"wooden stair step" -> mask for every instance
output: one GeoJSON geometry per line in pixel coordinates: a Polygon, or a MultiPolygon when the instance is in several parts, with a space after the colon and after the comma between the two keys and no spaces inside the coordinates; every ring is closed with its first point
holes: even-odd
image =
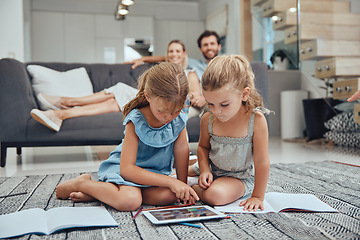
{"type": "Polygon", "coordinates": [[[360,57],[360,40],[356,41],[330,40],[317,39],[309,41],[299,44],[299,57],[300,61],[304,60],[315,59],[319,60],[324,58],[342,56],[360,57]]]}
{"type": "Polygon", "coordinates": [[[316,62],[315,67],[315,77],[318,78],[325,78],[346,77],[360,77],[360,57],[356,58],[357,57],[333,57],[316,62]]]}
{"type": "MultiPolygon", "coordinates": [[[[307,24],[330,25],[342,25],[355,26],[359,26],[360,20],[360,14],[348,13],[327,13],[309,12],[305,12],[301,11],[300,14],[301,24],[307,24]]],[[[287,10],[277,14],[278,19],[273,22],[273,30],[279,30],[285,29],[288,27],[293,26],[297,24],[297,13],[287,10]]]]}
{"type": "MultiPolygon", "coordinates": [[[[301,42],[309,40],[317,39],[319,38],[329,40],[337,40],[358,41],[360,38],[360,26],[351,26],[329,25],[305,24],[301,24],[300,29],[300,38],[301,42]]],[[[297,30],[297,26],[292,26],[284,30],[285,37],[283,42],[286,44],[296,43],[298,34],[297,30]]]]}
{"type": "Polygon", "coordinates": [[[346,80],[336,81],[333,83],[333,98],[336,99],[346,99],[348,98],[358,91],[359,88],[360,90],[360,78],[355,78],[357,79],[350,79],[346,80]]]}
{"type": "MultiPolygon", "coordinates": [[[[350,2],[343,2],[324,0],[319,0],[315,1],[311,0],[300,0],[300,12],[321,12],[344,13],[350,13],[350,2]]],[[[269,0],[261,4],[262,14],[263,17],[271,17],[275,15],[280,12],[282,12],[291,8],[296,8],[296,0],[269,0]]]]}
{"type": "Polygon", "coordinates": [[[334,1],[330,2],[322,0],[309,1],[305,1],[301,0],[300,3],[300,11],[303,12],[315,12],[322,13],[320,12],[345,13],[350,13],[350,2],[348,1],[341,2],[339,1],[334,1]]]}
{"type": "Polygon", "coordinates": [[[271,17],[278,12],[281,12],[288,9],[296,7],[296,0],[286,0],[288,1],[280,0],[269,0],[261,4],[262,14],[263,17],[271,17]]]}

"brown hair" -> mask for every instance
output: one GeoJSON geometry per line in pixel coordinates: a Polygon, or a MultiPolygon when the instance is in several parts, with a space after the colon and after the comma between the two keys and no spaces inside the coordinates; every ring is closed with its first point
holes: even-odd
{"type": "Polygon", "coordinates": [[[159,64],[152,67],[143,73],[139,78],[138,88],[139,90],[135,98],[125,105],[123,111],[124,119],[130,112],[130,111],[136,108],[141,108],[149,105],[144,93],[144,89],[150,97],[159,97],[163,99],[168,102],[170,107],[174,109],[180,106],[184,106],[185,101],[189,90],[188,82],[185,74],[183,69],[178,65],[174,63],[164,62],[159,64]]]}
{"type": "MultiPolygon", "coordinates": [[[[179,40],[174,40],[170,41],[170,42],[167,47],[167,51],[165,55],[165,61],[168,62],[168,54],[169,48],[172,43],[177,43],[181,45],[184,52],[186,51],[185,45],[179,40]]],[[[181,66],[184,70],[187,69],[188,63],[188,55],[186,54],[185,58],[181,66]]]]}
{"type": "Polygon", "coordinates": [[[217,44],[221,45],[220,44],[220,38],[218,34],[216,33],[218,32],[207,30],[206,30],[198,37],[197,41],[198,47],[201,48],[201,43],[202,39],[206,37],[215,36],[217,41],[217,44]]]}
{"type": "Polygon", "coordinates": [[[254,78],[255,80],[254,74],[248,61],[244,56],[238,55],[221,55],[223,56],[218,56],[211,60],[206,68],[202,77],[202,89],[205,91],[213,91],[221,88],[225,86],[229,86],[236,91],[241,91],[246,87],[250,87],[250,92],[249,97],[247,101],[242,103],[247,108],[247,112],[255,108],[263,105],[263,101],[261,96],[257,91],[255,87],[254,78]]]}

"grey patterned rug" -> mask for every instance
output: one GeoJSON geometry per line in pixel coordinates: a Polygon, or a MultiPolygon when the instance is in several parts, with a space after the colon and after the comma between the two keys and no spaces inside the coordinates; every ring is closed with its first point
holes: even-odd
{"type": "MultiPolygon", "coordinates": [[[[332,162],[325,162],[315,163],[311,162],[302,164],[272,164],[267,192],[306,193],[313,194],[341,212],[337,213],[299,213],[235,214],[229,219],[214,220],[198,222],[203,228],[197,228],[176,224],[161,226],[154,226],[141,214],[133,221],[134,212],[120,212],[108,207],[115,220],[119,223],[119,227],[103,228],[88,228],[64,230],[49,236],[39,235],[26,235],[18,238],[25,239],[43,238],[50,239],[148,239],[154,240],[161,239],[266,239],[360,239],[360,168],[332,162]]],[[[0,195],[27,191],[29,194],[4,198],[0,198],[0,215],[35,207],[46,209],[63,206],[93,206],[100,205],[100,202],[74,204],[71,200],[57,200],[54,193],[55,186],[59,183],[75,177],[79,174],[57,174],[55,175],[41,175],[21,177],[0,177],[0,195]]],[[[153,206],[143,206],[147,208],[153,206]]]]}

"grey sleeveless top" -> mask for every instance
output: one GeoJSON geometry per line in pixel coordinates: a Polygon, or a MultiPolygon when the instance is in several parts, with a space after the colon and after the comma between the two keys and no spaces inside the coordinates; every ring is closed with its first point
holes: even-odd
{"type": "MultiPolygon", "coordinates": [[[[222,137],[214,135],[213,133],[211,117],[209,119],[210,146],[210,150],[209,154],[210,164],[212,172],[215,177],[227,176],[242,179],[248,178],[254,175],[253,168],[253,134],[255,113],[253,112],[250,117],[247,136],[242,138],[222,137]]],[[[262,109],[257,108],[253,110],[257,110],[263,112],[262,109]]]]}

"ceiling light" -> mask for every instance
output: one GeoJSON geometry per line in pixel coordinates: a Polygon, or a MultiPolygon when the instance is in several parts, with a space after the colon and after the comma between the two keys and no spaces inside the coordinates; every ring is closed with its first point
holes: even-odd
{"type": "Polygon", "coordinates": [[[124,5],[129,6],[134,4],[134,0],[123,0],[120,2],[124,5]]]}
{"type": "Polygon", "coordinates": [[[118,6],[117,13],[121,15],[125,15],[129,13],[128,6],[126,6],[121,4],[119,5],[118,6]]]}
{"type": "Polygon", "coordinates": [[[290,8],[289,11],[292,12],[296,12],[298,10],[295,8],[290,8]]]}
{"type": "Polygon", "coordinates": [[[117,13],[115,13],[115,19],[118,20],[125,20],[125,15],[121,15],[117,13]]]}

